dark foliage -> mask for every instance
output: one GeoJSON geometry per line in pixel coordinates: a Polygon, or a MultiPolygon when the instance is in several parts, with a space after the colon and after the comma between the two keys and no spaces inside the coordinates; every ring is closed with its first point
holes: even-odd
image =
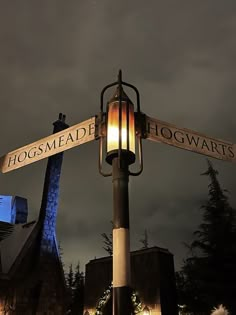
{"type": "Polygon", "coordinates": [[[196,314],[205,312],[209,314],[210,309],[220,304],[224,304],[234,315],[236,310],[234,294],[236,291],[236,212],[229,204],[226,191],[221,188],[217,178],[218,173],[213,167],[210,161],[208,161],[208,170],[203,175],[207,175],[210,179],[208,199],[201,208],[203,212],[203,221],[198,230],[193,233],[194,239],[189,247],[191,255],[184,261],[182,269],[177,275],[177,283],[179,294],[179,303],[187,305],[187,309],[190,310],[196,314]]]}
{"type": "Polygon", "coordinates": [[[81,315],[83,314],[84,300],[84,273],[80,271],[80,264],[78,263],[74,272],[72,265],[70,265],[68,274],[67,275],[67,284],[70,297],[70,301],[67,314],[76,315],[81,315]]]}
{"type": "Polygon", "coordinates": [[[70,264],[69,269],[69,271],[67,275],[67,283],[68,289],[72,292],[74,288],[74,274],[72,264],[70,264]]]}
{"type": "MultiPolygon", "coordinates": [[[[106,233],[102,233],[101,235],[103,239],[103,243],[105,246],[103,248],[111,257],[113,253],[112,234],[111,232],[109,235],[109,237],[106,233]]],[[[113,229],[113,223],[111,220],[112,227],[113,229]]]]}
{"type": "Polygon", "coordinates": [[[141,249],[147,249],[149,247],[148,236],[147,230],[145,229],[143,237],[144,238],[139,240],[142,245],[141,249]]]}

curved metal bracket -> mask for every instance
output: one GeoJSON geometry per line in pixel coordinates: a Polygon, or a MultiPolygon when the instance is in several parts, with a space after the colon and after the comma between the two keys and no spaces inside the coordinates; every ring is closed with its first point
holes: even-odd
{"type": "Polygon", "coordinates": [[[109,88],[118,84],[118,81],[115,82],[110,84],[104,87],[102,91],[101,90],[100,103],[100,110],[102,114],[104,113],[103,108],[103,100],[105,91],[109,88]]]}
{"type": "Polygon", "coordinates": [[[131,88],[135,91],[137,99],[137,112],[140,113],[140,97],[138,89],[134,86],[126,82],[122,81],[122,72],[123,71],[119,70],[118,80],[106,86],[105,86],[101,92],[100,101],[100,109],[101,113],[104,113],[103,108],[103,100],[105,91],[111,87],[117,85],[123,85],[127,86],[131,88]]]}
{"type": "Polygon", "coordinates": [[[137,136],[139,137],[138,143],[139,147],[139,162],[140,160],[139,166],[139,170],[137,172],[133,172],[129,171],[129,175],[133,176],[137,176],[141,174],[143,170],[143,161],[142,146],[142,140],[141,135],[137,136]]]}
{"type": "Polygon", "coordinates": [[[99,161],[98,159],[99,172],[102,176],[107,177],[112,175],[112,172],[109,173],[105,173],[102,168],[103,158],[103,144],[105,135],[104,120],[104,113],[100,113],[97,117],[96,123],[97,131],[96,136],[98,140],[99,138],[99,161]]]}
{"type": "Polygon", "coordinates": [[[107,177],[112,176],[112,172],[108,173],[105,173],[102,168],[103,155],[102,151],[103,153],[103,138],[105,137],[101,136],[99,140],[99,172],[102,176],[107,177]]]}

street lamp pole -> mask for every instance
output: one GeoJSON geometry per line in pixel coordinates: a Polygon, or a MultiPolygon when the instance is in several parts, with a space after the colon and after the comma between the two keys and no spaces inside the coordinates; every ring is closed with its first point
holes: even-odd
{"type": "Polygon", "coordinates": [[[129,178],[128,171],[128,164],[126,158],[121,160],[117,157],[114,157],[112,161],[113,192],[113,315],[131,315],[131,306],[130,289],[131,285],[130,272],[130,246],[129,223],[129,208],[128,185],[129,178]]]}
{"type": "Polygon", "coordinates": [[[113,186],[113,315],[131,315],[131,284],[130,261],[130,244],[129,221],[129,198],[128,189],[129,175],[135,176],[140,174],[143,168],[142,157],[141,134],[139,130],[137,117],[141,117],[139,102],[139,93],[135,87],[122,81],[122,75],[120,70],[118,78],[118,81],[107,86],[103,90],[101,94],[100,134],[100,144],[99,167],[100,173],[104,176],[112,176],[113,186]],[[103,97],[105,90],[115,85],[118,85],[115,94],[107,104],[107,109],[105,114],[103,111],[103,97]],[[125,93],[122,86],[123,84],[135,90],[137,97],[137,112],[134,114],[134,105],[125,93]],[[140,168],[138,172],[134,173],[129,170],[129,166],[135,162],[136,156],[135,152],[136,142],[136,137],[138,137],[140,168]],[[112,172],[108,174],[104,173],[102,169],[103,155],[103,139],[106,139],[106,162],[112,166],[112,172]]]}

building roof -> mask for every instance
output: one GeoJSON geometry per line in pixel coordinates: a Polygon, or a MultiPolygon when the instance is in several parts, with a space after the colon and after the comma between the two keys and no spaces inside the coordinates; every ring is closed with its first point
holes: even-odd
{"type": "Polygon", "coordinates": [[[1,222],[0,220],[0,242],[6,238],[12,233],[14,229],[14,225],[6,222],[1,222]]]}
{"type": "Polygon", "coordinates": [[[2,222],[0,222],[0,235],[3,235],[2,240],[0,243],[1,267],[0,271],[4,274],[8,273],[15,262],[17,258],[23,250],[30,238],[36,226],[36,221],[32,221],[32,222],[24,224],[8,225],[8,226],[2,222]]]}
{"type": "MultiPolygon", "coordinates": [[[[160,314],[161,302],[163,306],[162,314],[177,314],[175,310],[175,292],[174,263],[173,256],[167,248],[155,247],[146,248],[131,252],[130,262],[131,264],[131,281],[130,286],[137,294],[138,298],[143,306],[147,305],[151,309],[153,314],[160,314]],[[171,308],[171,311],[166,311],[167,307],[171,308]]],[[[91,260],[86,266],[85,289],[85,308],[94,312],[96,307],[100,301],[104,301],[104,293],[112,283],[112,256],[109,256],[98,259],[91,260]]],[[[109,305],[107,303],[107,307],[103,313],[108,312],[109,305]]]]}
{"type": "MultiPolygon", "coordinates": [[[[130,253],[132,256],[141,255],[144,253],[155,252],[163,253],[174,256],[173,255],[168,249],[159,247],[157,246],[152,246],[154,247],[150,247],[141,249],[135,251],[131,251],[130,253]]],[[[110,260],[113,257],[111,256],[104,256],[106,257],[97,258],[90,260],[88,264],[101,262],[102,261],[110,260]]]]}

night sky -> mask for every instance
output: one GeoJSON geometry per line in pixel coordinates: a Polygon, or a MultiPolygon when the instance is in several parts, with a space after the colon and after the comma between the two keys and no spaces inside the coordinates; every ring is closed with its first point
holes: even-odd
{"type": "MultiPolygon", "coordinates": [[[[232,0],[192,1],[167,1],[151,0],[147,1],[75,0],[45,0],[37,1],[1,0],[0,5],[0,128],[1,136],[0,155],[49,135],[52,131],[52,124],[58,117],[59,111],[67,115],[66,122],[71,126],[85,120],[99,112],[100,92],[104,86],[116,80],[119,68],[123,69],[123,80],[137,86],[140,93],[142,111],[152,117],[211,136],[236,143],[236,39],[236,2],[232,0]]],[[[143,144],[144,158],[144,172],[138,177],[130,178],[130,202],[131,250],[140,249],[144,231],[148,230],[149,244],[168,248],[175,256],[177,270],[186,254],[184,243],[190,242],[193,232],[201,221],[200,207],[207,198],[209,179],[199,175],[208,169],[205,156],[146,140],[143,144]]],[[[57,236],[63,248],[63,258],[66,265],[80,261],[81,267],[92,258],[106,256],[102,243],[101,232],[110,233],[112,214],[112,187],[111,178],[103,178],[98,171],[98,142],[94,141],[65,152],[61,179],[60,200],[57,223],[57,236]]],[[[0,176],[0,194],[18,195],[29,199],[29,220],[38,218],[47,159],[0,176]]],[[[212,160],[219,173],[219,179],[223,188],[229,190],[230,204],[236,208],[235,186],[236,182],[236,164],[216,160],[212,160]]]]}

